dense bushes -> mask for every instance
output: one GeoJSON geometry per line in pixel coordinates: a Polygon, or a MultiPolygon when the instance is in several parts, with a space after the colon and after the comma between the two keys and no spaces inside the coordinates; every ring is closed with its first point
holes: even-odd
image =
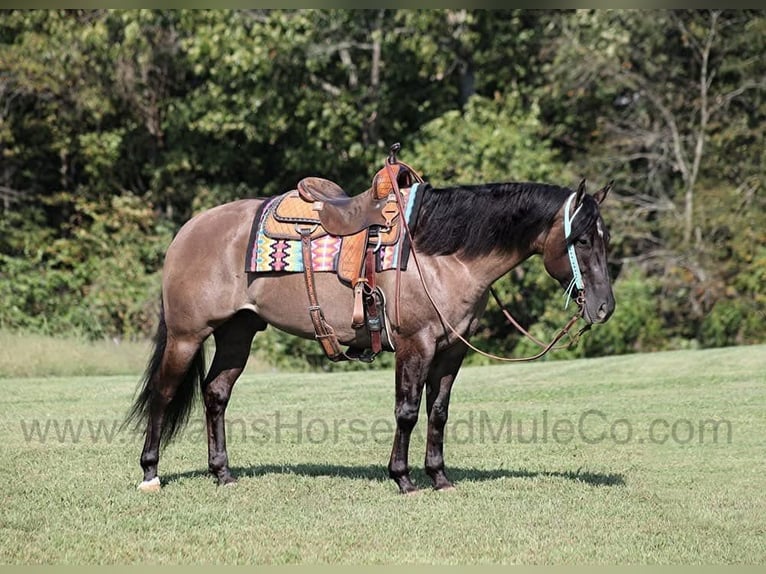
{"type": "MultiPolygon", "coordinates": [[[[718,346],[766,340],[766,219],[765,176],[766,64],[763,58],[766,18],[762,11],[390,11],[185,11],[3,11],[0,27],[0,327],[99,338],[143,338],[152,331],[157,312],[162,256],[175,230],[195,212],[238,197],[274,194],[290,187],[305,174],[334,178],[350,189],[363,189],[395,140],[404,143],[402,156],[436,183],[531,179],[571,186],[585,176],[593,186],[617,180],[603,213],[612,231],[611,262],[616,278],[617,311],[608,324],[594,328],[577,348],[556,356],[588,356],[690,346],[718,346]]],[[[512,310],[539,335],[549,334],[566,321],[557,285],[532,260],[497,284],[512,310]]],[[[493,351],[523,354],[530,351],[491,304],[476,341],[493,351]]],[[[269,332],[256,340],[275,362],[319,353],[318,345],[269,332]]]]}
{"type": "Polygon", "coordinates": [[[145,337],[153,327],[159,295],[161,258],[171,236],[169,229],[162,230],[149,206],[137,198],[128,194],[115,196],[104,203],[91,202],[80,197],[73,199],[70,220],[65,227],[66,232],[56,238],[49,230],[33,228],[16,213],[7,214],[0,224],[0,242],[5,246],[1,254],[3,280],[0,285],[0,327],[7,329],[24,329],[46,334],[76,335],[91,338],[145,337]]]}

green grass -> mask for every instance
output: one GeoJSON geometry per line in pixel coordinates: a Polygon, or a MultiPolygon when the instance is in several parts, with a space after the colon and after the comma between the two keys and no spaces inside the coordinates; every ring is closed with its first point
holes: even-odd
{"type": "MultiPolygon", "coordinates": [[[[444,493],[428,490],[412,497],[399,496],[385,469],[391,446],[393,387],[391,372],[315,374],[246,374],[236,387],[229,409],[229,455],[241,481],[234,487],[218,488],[206,474],[206,449],[199,408],[188,430],[163,453],[160,469],[164,484],[160,494],[138,493],[140,437],[127,433],[94,439],[85,428],[78,442],[56,439],[52,426],[47,440],[25,438],[33,423],[105,421],[110,432],[130,404],[138,375],[0,379],[3,490],[0,508],[0,563],[286,563],[305,562],[360,563],[766,563],[766,481],[763,456],[766,431],[766,346],[700,351],[688,351],[521,365],[466,368],[461,372],[453,396],[445,460],[458,490],[444,493]],[[510,413],[510,440],[497,429],[510,413]],[[699,426],[699,421],[719,420],[717,441],[710,424],[699,426]],[[648,440],[653,420],[656,440],[677,431],[664,442],[648,440]],[[301,417],[301,432],[286,426],[301,417]],[[282,425],[279,441],[275,436],[277,415],[282,425]],[[529,441],[537,421],[537,441],[529,441]]],[[[412,445],[410,461],[418,484],[429,486],[422,469],[424,421],[422,416],[412,445]]]]}
{"type": "Polygon", "coordinates": [[[129,374],[143,371],[151,346],[150,342],[112,341],[91,342],[77,337],[56,337],[0,330],[0,377],[61,376],[75,376],[129,374]]]}
{"type": "MultiPolygon", "coordinates": [[[[33,377],[107,375],[134,375],[143,371],[152,348],[152,341],[128,341],[104,340],[95,342],[76,337],[57,337],[27,333],[21,333],[0,329],[0,377],[33,377]]],[[[253,356],[250,360],[250,370],[254,372],[264,372],[272,369],[266,360],[253,356]]],[[[207,357],[211,357],[215,348],[212,336],[205,344],[207,357]]]]}

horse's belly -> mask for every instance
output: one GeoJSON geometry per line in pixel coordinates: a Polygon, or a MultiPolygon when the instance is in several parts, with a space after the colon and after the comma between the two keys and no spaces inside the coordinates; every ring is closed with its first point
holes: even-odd
{"type": "MultiPolygon", "coordinates": [[[[249,290],[253,310],[268,323],[279,329],[294,335],[306,338],[314,338],[315,334],[309,311],[309,300],[304,276],[301,272],[288,274],[265,274],[253,275],[249,290]]],[[[354,301],[352,288],[342,284],[334,273],[316,273],[314,276],[318,303],[327,322],[334,330],[340,341],[345,345],[362,344],[365,342],[358,339],[357,333],[351,326],[354,301]]]]}

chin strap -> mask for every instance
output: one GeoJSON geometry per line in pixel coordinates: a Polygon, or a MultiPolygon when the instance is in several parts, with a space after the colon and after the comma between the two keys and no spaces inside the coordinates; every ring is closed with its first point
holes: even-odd
{"type": "Polygon", "coordinates": [[[568,256],[573,276],[572,280],[566,290],[565,294],[566,299],[565,306],[567,309],[575,289],[582,291],[584,287],[582,276],[575,250],[574,243],[570,241],[572,222],[582,206],[581,204],[570,216],[570,207],[577,194],[573,192],[569,197],[564,207],[564,227],[565,239],[567,242],[567,248],[568,256]]]}

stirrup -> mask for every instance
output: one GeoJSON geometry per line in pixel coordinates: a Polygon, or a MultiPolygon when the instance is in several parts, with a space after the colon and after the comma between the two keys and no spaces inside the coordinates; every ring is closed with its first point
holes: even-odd
{"type": "Polygon", "coordinates": [[[372,363],[377,355],[370,349],[364,349],[357,347],[349,347],[344,353],[346,358],[350,360],[356,360],[365,363],[372,363]]]}

